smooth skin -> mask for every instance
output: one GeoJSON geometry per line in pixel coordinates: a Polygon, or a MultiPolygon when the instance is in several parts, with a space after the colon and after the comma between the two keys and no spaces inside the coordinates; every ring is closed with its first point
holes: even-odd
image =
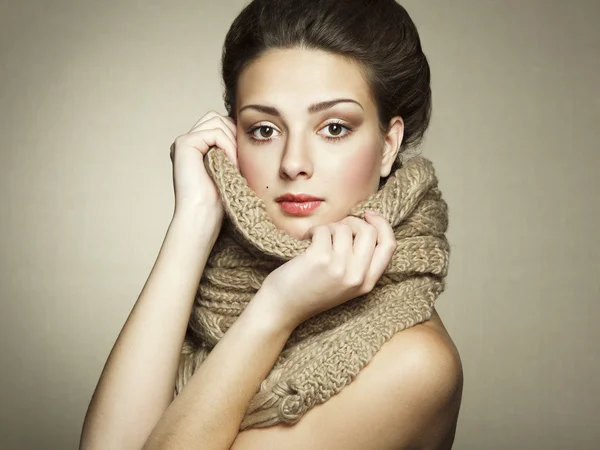
{"type": "MultiPolygon", "coordinates": [[[[91,401],[82,430],[80,449],[224,449],[247,450],[271,448],[284,449],[450,449],[453,440],[462,390],[462,373],[459,356],[437,314],[429,321],[392,336],[352,383],[331,399],[309,410],[295,426],[280,425],[237,432],[246,409],[261,382],[266,378],[293,329],[309,317],[369,291],[386,268],[396,244],[389,223],[380,216],[366,216],[365,220],[343,216],[331,222],[334,209],[343,207],[328,192],[326,200],[332,204],[327,216],[297,223],[291,218],[271,214],[280,227],[312,241],[308,250],[271,273],[250,303],[201,365],[179,396],[173,400],[173,391],[181,347],[199,281],[223,220],[223,206],[201,160],[211,146],[218,145],[247,178],[260,179],[249,162],[252,149],[239,132],[245,125],[211,110],[186,134],[177,138],[171,148],[175,196],[175,211],[155,265],[110,354],[91,401]]],[[[306,116],[286,117],[285,100],[275,103],[294,128],[281,127],[283,137],[264,158],[273,169],[273,161],[280,161],[277,177],[269,179],[270,192],[256,192],[264,198],[289,191],[324,195],[306,190],[312,181],[324,180],[323,169],[309,149],[298,144],[306,138],[322,149],[306,116]],[[295,184],[305,190],[293,190],[295,184]]],[[[402,120],[393,120],[376,170],[386,172],[401,138],[402,120]]],[[[297,63],[293,70],[321,70],[324,66],[306,64],[305,55],[291,52],[288,63],[297,63]]],[[[350,67],[338,67],[352,84],[344,94],[360,97],[358,80],[349,76],[350,67]]],[[[242,103],[253,95],[262,102],[269,101],[247,87],[240,92],[242,103]]],[[[312,60],[330,67],[337,62],[315,54],[312,60]]],[[[272,69],[267,58],[262,60],[264,70],[272,69]]],[[[301,101],[292,94],[290,102],[301,101]]]]}

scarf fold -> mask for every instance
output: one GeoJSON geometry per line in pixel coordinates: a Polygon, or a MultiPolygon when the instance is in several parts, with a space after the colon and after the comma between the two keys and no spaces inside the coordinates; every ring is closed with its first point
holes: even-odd
{"type": "MultiPolygon", "coordinates": [[[[448,207],[442,197],[431,161],[418,155],[394,171],[376,193],[356,205],[348,214],[362,219],[366,209],[372,209],[387,219],[393,228],[397,243],[397,247],[387,268],[372,291],[312,317],[301,324],[293,331],[270,372],[252,399],[240,427],[240,431],[251,428],[267,427],[280,423],[294,424],[313,406],[323,403],[351,383],[360,371],[395,333],[427,320],[431,317],[435,300],[444,290],[451,249],[445,235],[448,227],[448,207]]],[[[178,395],[195,371],[252,299],[270,272],[306,250],[312,241],[298,239],[277,228],[268,215],[264,201],[255,194],[222,149],[213,146],[204,157],[205,168],[217,187],[225,212],[222,228],[209,257],[199,285],[182,350],[175,391],[178,395]]]]}

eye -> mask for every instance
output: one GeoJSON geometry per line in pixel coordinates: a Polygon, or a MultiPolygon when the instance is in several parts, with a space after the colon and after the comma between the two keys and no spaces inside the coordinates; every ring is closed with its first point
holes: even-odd
{"type": "MultiPolygon", "coordinates": [[[[248,130],[246,133],[255,142],[260,144],[269,142],[278,135],[273,133],[279,133],[275,128],[269,125],[257,125],[248,130]]],[[[344,125],[341,121],[337,120],[325,125],[321,130],[328,129],[330,134],[325,136],[326,140],[335,141],[348,137],[354,130],[347,125],[344,125]],[[348,132],[344,133],[344,128],[348,132]]]]}
{"type": "Polygon", "coordinates": [[[276,131],[275,128],[268,125],[259,125],[254,127],[247,131],[247,134],[254,140],[258,142],[262,141],[265,142],[271,140],[273,137],[273,133],[276,131]],[[257,130],[261,136],[256,135],[257,130]]]}
{"type": "Polygon", "coordinates": [[[330,134],[329,136],[325,136],[327,139],[334,140],[342,139],[350,135],[353,129],[346,125],[344,125],[339,121],[334,121],[327,124],[323,129],[329,129],[330,134]],[[346,133],[342,133],[345,128],[347,131],[346,133]]]}

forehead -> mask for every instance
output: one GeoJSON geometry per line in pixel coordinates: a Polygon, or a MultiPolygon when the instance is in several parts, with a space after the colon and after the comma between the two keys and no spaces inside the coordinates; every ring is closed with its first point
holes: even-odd
{"type": "Polygon", "coordinates": [[[356,62],[338,55],[318,50],[296,49],[275,49],[267,52],[254,61],[243,70],[238,80],[237,99],[238,108],[244,103],[263,101],[292,108],[332,98],[345,97],[356,98],[366,109],[371,98],[370,90],[363,73],[356,62]]]}

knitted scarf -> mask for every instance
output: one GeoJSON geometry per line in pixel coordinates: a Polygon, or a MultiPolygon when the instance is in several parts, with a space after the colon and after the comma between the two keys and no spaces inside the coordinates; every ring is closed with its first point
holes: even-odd
{"type": "MultiPolygon", "coordinates": [[[[450,248],[445,235],[448,225],[447,204],[442,198],[431,161],[417,155],[394,171],[376,193],[354,206],[349,215],[363,219],[365,209],[375,210],[389,221],[395,233],[397,247],[387,268],[372,291],[312,317],[295,328],[271,370],[252,399],[240,427],[240,431],[250,428],[268,427],[280,423],[294,424],[311,408],[326,401],[354,380],[358,373],[395,333],[425,321],[431,317],[435,300],[444,291],[450,252],[450,248]]],[[[277,228],[267,214],[265,204],[252,190],[222,149],[213,146],[204,157],[205,167],[216,186],[224,206],[225,213],[220,233],[210,254],[200,282],[182,350],[174,395],[179,394],[189,379],[257,292],[266,276],[277,267],[305,251],[311,243],[310,239],[300,240],[277,228]]]]}

